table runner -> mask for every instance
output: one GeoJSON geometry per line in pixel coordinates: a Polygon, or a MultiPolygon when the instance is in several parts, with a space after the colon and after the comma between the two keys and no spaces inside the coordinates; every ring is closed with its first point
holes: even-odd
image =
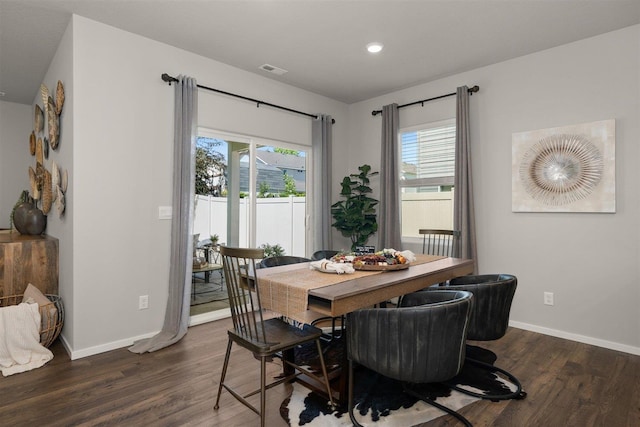
{"type": "MultiPolygon", "coordinates": [[[[262,307],[280,314],[290,319],[303,323],[305,322],[305,313],[308,308],[308,298],[309,290],[345,282],[374,274],[393,274],[393,272],[355,270],[354,274],[340,274],[324,273],[317,270],[310,269],[307,264],[304,268],[266,275],[261,275],[261,270],[257,270],[258,274],[258,283],[262,307]]],[[[441,256],[423,255],[416,255],[417,259],[412,265],[422,264],[445,258],[441,256]]]]}

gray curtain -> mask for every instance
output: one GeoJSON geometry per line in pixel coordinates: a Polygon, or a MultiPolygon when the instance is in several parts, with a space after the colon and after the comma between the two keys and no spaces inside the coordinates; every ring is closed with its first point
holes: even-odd
{"type": "Polygon", "coordinates": [[[382,107],[382,142],[380,176],[380,200],[378,213],[378,251],[387,248],[402,249],[401,234],[400,205],[398,143],[399,114],[397,104],[392,104],[382,107]]]}
{"type": "Polygon", "coordinates": [[[162,330],[152,338],[137,341],[129,350],[135,353],[152,352],[173,344],[178,341],[186,334],[190,315],[190,294],[192,275],[192,226],[194,206],[194,184],[195,152],[197,125],[197,85],[194,78],[180,76],[175,84],[174,156],[171,241],[171,250],[168,300],[162,330]]]}
{"type": "Polygon", "coordinates": [[[313,183],[312,230],[313,240],[312,252],[320,250],[332,250],[331,223],[332,225],[331,208],[332,160],[332,116],[319,114],[317,119],[313,120],[312,127],[313,183]]]}
{"type": "Polygon", "coordinates": [[[456,118],[455,176],[454,181],[454,229],[460,231],[460,243],[456,249],[455,257],[474,259],[474,272],[477,271],[477,260],[476,237],[474,208],[472,178],[470,139],[469,110],[469,92],[467,86],[457,87],[456,118]]]}

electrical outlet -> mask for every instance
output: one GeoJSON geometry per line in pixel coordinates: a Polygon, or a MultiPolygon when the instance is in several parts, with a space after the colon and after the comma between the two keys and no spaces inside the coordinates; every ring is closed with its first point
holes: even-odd
{"type": "Polygon", "coordinates": [[[544,292],[544,304],[547,305],[553,306],[554,304],[554,294],[551,292],[544,292]]]}
{"type": "Polygon", "coordinates": [[[146,309],[148,309],[148,295],[141,295],[143,296],[139,296],[139,310],[146,309]]]}

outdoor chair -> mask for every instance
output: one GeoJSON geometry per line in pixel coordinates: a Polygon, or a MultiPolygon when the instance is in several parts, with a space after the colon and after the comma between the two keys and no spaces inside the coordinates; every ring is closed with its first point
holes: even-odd
{"type": "Polygon", "coordinates": [[[223,388],[227,390],[238,400],[260,416],[261,426],[265,427],[265,391],[275,386],[292,379],[303,373],[326,387],[328,398],[333,407],[333,400],[320,342],[321,330],[312,326],[306,326],[302,329],[292,325],[279,318],[264,319],[261,305],[256,264],[264,255],[263,249],[252,249],[221,247],[220,252],[223,261],[224,275],[226,280],[233,323],[233,328],[228,331],[228,342],[214,409],[219,409],[220,396],[223,388]],[[233,342],[253,353],[254,357],[260,358],[260,388],[243,395],[228,384],[226,377],[233,342]],[[293,349],[297,346],[315,341],[323,376],[322,378],[302,366],[296,365],[293,361],[293,349]],[[266,360],[275,356],[283,361],[284,376],[266,385],[266,360]],[[246,398],[260,393],[260,409],[249,403],[246,398]]]}

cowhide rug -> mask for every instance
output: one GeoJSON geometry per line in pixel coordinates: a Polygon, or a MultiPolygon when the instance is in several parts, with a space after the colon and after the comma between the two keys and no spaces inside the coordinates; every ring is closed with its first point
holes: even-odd
{"type": "MultiPolygon", "coordinates": [[[[354,385],[354,400],[356,404],[354,413],[359,423],[366,426],[393,426],[404,427],[417,425],[448,414],[402,391],[404,386],[399,382],[376,373],[361,366],[355,372],[354,385]]],[[[335,426],[352,426],[346,406],[330,411],[327,401],[300,384],[294,382],[292,395],[283,402],[280,409],[282,417],[292,426],[324,427],[335,426]]],[[[476,392],[485,392],[514,391],[515,386],[503,378],[492,373],[467,364],[463,370],[451,383],[476,392]]],[[[480,399],[456,391],[443,384],[431,384],[427,385],[412,385],[413,389],[456,411],[480,399]]],[[[468,346],[467,354],[479,360],[493,364],[497,358],[494,353],[478,347],[468,346]]],[[[330,350],[326,361],[331,365],[331,358],[341,351],[330,350]]]]}

